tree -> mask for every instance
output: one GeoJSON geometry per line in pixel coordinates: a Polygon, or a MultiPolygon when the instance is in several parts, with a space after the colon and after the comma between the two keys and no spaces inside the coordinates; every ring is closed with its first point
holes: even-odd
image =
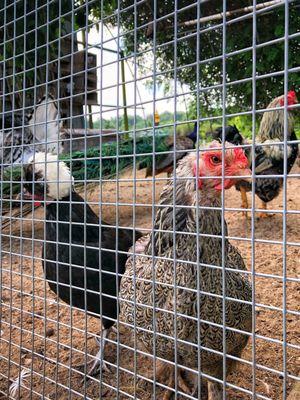
{"type": "MultiPolygon", "coordinates": [[[[5,102],[5,110],[20,109],[32,106],[34,97],[38,98],[44,94],[47,86],[49,91],[60,97],[66,96],[60,91],[62,77],[60,67],[60,60],[78,50],[75,31],[80,27],[80,21],[85,27],[84,8],[77,9],[72,0],[51,1],[47,0],[28,0],[24,1],[0,0],[0,90],[2,95],[1,100],[5,102]]],[[[73,115],[82,114],[82,105],[78,111],[73,108],[73,115]]],[[[1,112],[3,106],[0,101],[1,112]]],[[[73,120],[73,127],[77,122],[73,120]]]]}
{"type": "MultiPolygon", "coordinates": [[[[157,61],[156,69],[163,74],[156,79],[173,79],[175,67],[178,81],[189,85],[192,90],[197,90],[197,68],[199,68],[199,85],[201,89],[200,99],[202,108],[209,112],[219,109],[222,103],[222,82],[223,72],[222,57],[223,35],[222,20],[208,21],[200,24],[200,33],[197,33],[197,24],[184,25],[188,21],[222,12],[222,1],[212,0],[201,4],[195,0],[193,5],[190,0],[177,1],[178,7],[176,15],[174,14],[175,0],[149,0],[138,2],[134,8],[132,0],[121,0],[118,15],[114,12],[118,6],[115,0],[103,0],[103,9],[107,22],[116,25],[119,20],[124,34],[122,41],[127,57],[143,50],[144,56],[137,55],[138,63],[142,64],[142,58],[153,59],[152,50],[154,46],[157,61]],[[216,87],[205,92],[203,88],[216,87]],[[157,21],[154,29],[153,20],[157,21]],[[199,58],[197,63],[197,53],[199,58]]],[[[284,71],[284,40],[265,46],[260,46],[267,41],[284,37],[285,20],[284,4],[271,10],[257,13],[256,38],[256,60],[256,108],[265,107],[271,99],[283,93],[284,74],[262,79],[258,78],[273,72],[284,71]]],[[[227,110],[250,110],[252,106],[252,81],[253,67],[252,63],[253,25],[252,17],[227,25],[226,31],[226,54],[246,49],[245,51],[226,57],[227,110]],[[230,83],[248,78],[251,80],[237,84],[230,83]]],[[[300,30],[299,1],[289,2],[289,34],[293,34],[300,30]]],[[[298,67],[300,50],[299,37],[289,39],[289,68],[298,67]]],[[[249,6],[253,2],[246,0],[227,0],[227,11],[249,6]]],[[[300,84],[300,73],[289,73],[289,88],[293,87],[298,88],[300,84]]],[[[90,5],[92,13],[100,18],[100,10],[95,2],[90,5]]],[[[231,20],[242,14],[229,16],[226,20],[231,20]]]]}

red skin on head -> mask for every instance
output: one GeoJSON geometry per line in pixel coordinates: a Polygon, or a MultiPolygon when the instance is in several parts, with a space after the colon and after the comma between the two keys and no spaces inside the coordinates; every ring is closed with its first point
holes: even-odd
{"type": "Polygon", "coordinates": [[[235,162],[239,164],[241,167],[242,168],[247,168],[248,166],[248,160],[242,148],[235,148],[234,151],[235,158],[235,162]]]}
{"type": "MultiPolygon", "coordinates": [[[[297,104],[298,101],[297,98],[295,91],[292,90],[287,93],[287,103],[288,105],[292,105],[297,104]]],[[[280,106],[284,106],[284,95],[280,100],[280,106]]]]}
{"type": "MultiPolygon", "coordinates": [[[[238,172],[245,170],[244,175],[248,174],[248,161],[245,155],[243,150],[240,148],[236,148],[231,150],[225,150],[225,158],[224,162],[225,170],[225,176],[232,176],[237,175],[238,172]]],[[[202,160],[204,165],[199,172],[199,176],[205,176],[207,171],[207,176],[222,176],[222,151],[216,150],[212,150],[202,154],[202,160]],[[214,158],[217,158],[221,161],[217,163],[214,162],[214,158]]],[[[226,189],[229,188],[235,184],[235,179],[229,178],[225,178],[223,187],[226,189]]],[[[216,180],[215,190],[222,190],[222,183],[219,182],[218,178],[211,178],[216,180]]],[[[197,176],[197,162],[195,162],[193,168],[193,172],[194,176],[197,176]]],[[[200,190],[203,186],[203,180],[199,179],[198,184],[200,190]]]]}

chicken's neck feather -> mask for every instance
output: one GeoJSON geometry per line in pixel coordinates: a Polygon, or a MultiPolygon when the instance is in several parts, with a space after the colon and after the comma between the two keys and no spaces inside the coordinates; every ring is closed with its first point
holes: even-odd
{"type": "MultiPolygon", "coordinates": [[[[275,110],[267,112],[269,111],[264,112],[260,125],[258,134],[258,138],[260,142],[264,142],[271,139],[278,139],[283,142],[284,138],[284,110],[275,110]]],[[[289,140],[290,135],[294,129],[294,118],[292,112],[288,111],[288,129],[287,127],[288,138],[289,140]]]]}
{"type": "MultiPolygon", "coordinates": [[[[197,240],[199,244],[200,254],[200,262],[209,264],[213,263],[217,263],[221,264],[222,256],[222,217],[221,210],[209,209],[196,208],[197,200],[200,206],[207,207],[220,207],[221,203],[220,195],[216,195],[215,189],[200,190],[198,200],[195,189],[195,179],[188,179],[176,181],[175,196],[175,212],[173,205],[173,190],[174,186],[171,181],[162,192],[160,201],[156,215],[154,226],[154,231],[151,235],[149,242],[146,249],[146,254],[152,254],[152,240],[154,243],[153,251],[155,256],[162,256],[173,257],[175,252],[177,258],[192,261],[197,261],[197,240]],[[176,233],[175,238],[176,243],[174,249],[174,231],[183,233],[176,233]],[[191,208],[183,207],[181,206],[191,206],[191,208]],[[201,235],[195,235],[198,231],[201,235]],[[175,224],[174,221],[174,213],[175,215],[175,224]]],[[[225,244],[225,251],[227,251],[228,242],[226,239],[225,244]]],[[[227,235],[226,223],[224,235],[227,235]]]]}

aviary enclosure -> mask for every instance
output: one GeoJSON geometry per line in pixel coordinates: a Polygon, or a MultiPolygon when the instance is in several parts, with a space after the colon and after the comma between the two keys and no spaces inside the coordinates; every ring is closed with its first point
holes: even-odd
{"type": "Polygon", "coordinates": [[[300,399],[300,319],[300,122],[299,111],[300,81],[300,2],[296,0],[251,1],[103,0],[0,0],[0,172],[1,176],[0,213],[1,228],[0,311],[0,399],[231,399],[300,399]]]}

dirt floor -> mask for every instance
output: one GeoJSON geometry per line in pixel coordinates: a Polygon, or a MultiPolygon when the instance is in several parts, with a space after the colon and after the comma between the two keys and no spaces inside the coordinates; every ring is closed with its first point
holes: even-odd
{"type": "MultiPolygon", "coordinates": [[[[118,353],[115,343],[116,333],[111,334],[104,358],[110,363],[111,372],[103,372],[102,376],[83,383],[81,370],[75,366],[85,362],[85,354],[95,355],[98,347],[92,337],[100,331],[100,322],[96,318],[86,317],[81,311],[73,310],[63,303],[59,303],[44,281],[40,257],[43,234],[43,208],[38,208],[33,215],[27,215],[21,226],[17,221],[2,233],[2,268],[0,364],[0,399],[8,399],[8,388],[17,377],[21,367],[30,371],[20,392],[15,394],[13,398],[30,399],[90,399],[126,399],[130,398],[147,399],[162,399],[162,388],[154,386],[142,379],[134,379],[134,369],[139,376],[151,371],[152,364],[146,356],[135,356],[133,351],[123,346],[118,353]],[[10,248],[15,255],[9,255],[10,248]]],[[[297,210],[298,214],[288,214],[286,221],[286,272],[287,282],[284,288],[282,277],[283,269],[283,246],[277,243],[283,239],[283,220],[280,214],[255,222],[255,264],[256,337],[254,350],[251,340],[241,357],[251,362],[254,353],[256,361],[256,368],[242,362],[228,378],[228,382],[250,391],[254,390],[253,373],[256,379],[255,388],[257,394],[273,400],[283,399],[283,376],[267,369],[282,371],[285,358],[288,377],[286,388],[288,394],[295,381],[292,376],[300,376],[300,322],[294,311],[300,311],[300,193],[299,178],[288,179],[287,197],[288,211],[297,210]],[[285,335],[283,331],[283,294],[285,290],[286,296],[286,314],[285,335]],[[285,336],[287,344],[286,348],[281,344],[285,336]],[[266,306],[278,307],[277,311],[271,310],[266,306]],[[258,239],[273,241],[266,244],[258,239]],[[270,273],[273,277],[263,277],[270,273]]],[[[116,207],[108,203],[125,203],[117,208],[120,225],[133,226],[133,214],[137,228],[151,228],[153,192],[151,182],[139,181],[136,186],[136,202],[143,205],[132,207],[133,181],[119,183],[118,199],[116,195],[116,184],[109,182],[103,184],[101,194],[98,187],[88,192],[87,201],[98,203],[102,198],[102,218],[113,224],[116,220],[116,207]]],[[[245,220],[240,212],[234,211],[226,214],[230,237],[251,238],[251,222],[245,220]]],[[[251,241],[233,240],[233,244],[239,247],[249,270],[251,269],[251,241]]],[[[240,194],[233,188],[226,192],[226,206],[240,207],[240,194]]],[[[251,395],[231,387],[226,394],[229,400],[252,399],[251,395]]],[[[122,328],[119,333],[122,337],[122,342],[132,347],[134,343],[129,331],[122,328]]],[[[282,210],[282,195],[269,205],[274,210],[282,210]]],[[[155,187],[155,201],[158,201],[164,182],[160,180],[155,187]]],[[[128,171],[122,178],[133,178],[128,171]]],[[[294,167],[293,172],[300,173],[300,167],[294,167]]],[[[142,179],[144,171],[139,171],[137,176],[142,179]]],[[[94,208],[99,211],[95,203],[94,208]]]]}

